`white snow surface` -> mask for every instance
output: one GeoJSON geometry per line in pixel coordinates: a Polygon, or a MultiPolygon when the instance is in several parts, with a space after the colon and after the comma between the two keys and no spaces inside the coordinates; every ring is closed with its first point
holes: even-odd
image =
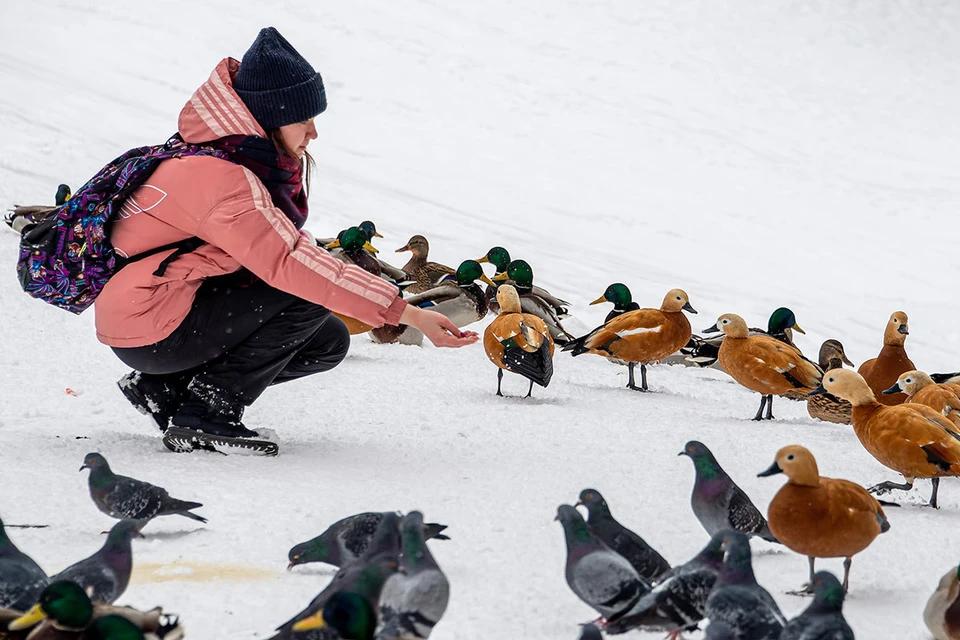
{"type": "MultiPolygon", "coordinates": [[[[857,364],[878,353],[883,325],[894,309],[910,313],[909,353],[925,371],[958,370],[958,212],[960,202],[960,5],[949,0],[610,1],[462,2],[359,0],[350,3],[128,2],[0,2],[0,206],[50,202],[59,181],[78,187],[102,165],[128,148],[165,141],[186,98],[226,54],[239,58],[262,26],[273,24],[323,73],[331,106],[319,119],[309,230],[324,235],[371,217],[387,237],[378,243],[388,257],[415,232],[429,236],[433,258],[452,265],[500,243],[533,265],[539,284],[574,303],[577,331],[592,329],[608,308],[587,306],[611,281],[625,281],[643,306],[657,306],[668,288],[683,287],[700,314],[691,318],[696,330],[733,311],[762,326],[773,307],[790,306],[807,332],[798,342],[811,358],[824,338],[840,338],[857,364]]],[[[450,608],[433,635],[437,640],[490,638],[571,639],[593,614],[564,584],[564,540],[554,510],[589,485],[603,491],[615,514],[676,564],[690,558],[707,539],[688,506],[693,466],[676,455],[688,439],[702,439],[763,511],[783,479],[756,477],[783,444],[801,443],[813,450],[823,474],[866,483],[900,479],[868,455],[847,427],[812,421],[801,404],[778,399],[775,423],[751,423],[759,399],[719,372],[652,366],[649,395],[625,391],[626,370],[594,357],[558,354],[554,381],[530,400],[494,397],[496,374],[479,346],[460,350],[376,345],[358,336],[347,360],[333,372],[269,390],[248,412],[248,423],[276,429],[282,452],[277,458],[168,454],[150,423],[128,406],[114,385],[126,369],[94,336],[92,311],[78,317],[29,299],[13,280],[17,237],[0,233],[2,327],[0,387],[1,513],[7,523],[45,523],[50,528],[9,531],[51,574],[97,549],[111,520],[93,507],[79,465],[87,451],[103,451],[116,471],[164,485],[177,497],[202,501],[208,526],[175,517],[158,520],[135,545],[136,577],[121,602],[145,607],[160,604],[182,615],[190,638],[263,638],[318,593],[333,571],[314,565],[285,572],[287,549],[341,517],[362,510],[415,509],[450,526],[451,541],[431,544],[453,587],[450,608]]],[[[960,559],[960,484],[946,480],[939,512],[924,507],[930,482],[919,481],[902,508],[886,510],[893,528],[855,559],[845,614],[861,639],[927,639],[920,612],[941,575],[960,559]]],[[[790,616],[810,602],[784,593],[806,579],[806,559],[781,547],[755,542],[755,573],[790,616]]],[[[508,375],[505,390],[521,396],[527,383],[508,375]]],[[[839,573],[839,559],[818,564],[839,573]]]]}

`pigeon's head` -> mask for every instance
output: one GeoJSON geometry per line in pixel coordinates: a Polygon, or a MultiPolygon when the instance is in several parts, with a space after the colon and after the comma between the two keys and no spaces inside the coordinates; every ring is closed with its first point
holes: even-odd
{"type": "Polygon", "coordinates": [[[401,542],[401,548],[405,567],[415,567],[425,557],[424,531],[423,514],[418,511],[412,511],[403,517],[400,522],[401,542]]]}
{"type": "Polygon", "coordinates": [[[845,595],[843,587],[841,583],[832,573],[825,571],[815,573],[812,586],[815,596],[814,603],[826,608],[837,611],[841,610],[845,595]]]}
{"type": "Polygon", "coordinates": [[[586,507],[589,513],[605,512],[609,512],[606,501],[598,490],[588,488],[581,491],[579,495],[579,499],[575,506],[582,505],[586,507]]]}
{"type": "Polygon", "coordinates": [[[125,519],[120,521],[112,527],[108,535],[108,543],[113,542],[126,541],[135,537],[140,538],[144,537],[140,530],[145,523],[143,520],[125,519]]]}
{"type": "Polygon", "coordinates": [[[83,629],[88,625],[93,615],[93,606],[90,599],[81,587],[74,582],[61,580],[50,583],[42,592],[36,604],[26,613],[10,623],[9,629],[14,631],[28,629],[49,618],[63,628],[83,629]]]}
{"type": "Polygon", "coordinates": [[[722,474],[722,470],[716,460],[709,448],[701,442],[693,440],[686,443],[682,451],[677,454],[680,456],[687,456],[693,461],[698,479],[708,480],[722,474]]]}
{"type": "Polygon", "coordinates": [[[744,534],[736,531],[728,530],[723,533],[723,541],[721,547],[724,552],[724,565],[739,570],[746,568],[751,570],[752,564],[751,551],[748,537],[744,534]]]}
{"type": "Polygon", "coordinates": [[[95,470],[100,469],[109,469],[108,463],[104,456],[96,452],[91,452],[86,455],[84,459],[83,464],[80,468],[80,471],[87,469],[95,470]]]}
{"type": "Polygon", "coordinates": [[[704,640],[736,640],[737,636],[729,625],[724,622],[717,620],[719,621],[711,621],[705,632],[704,640]]]}
{"type": "Polygon", "coordinates": [[[298,544],[291,548],[288,554],[288,571],[297,565],[315,562],[327,562],[330,551],[330,547],[328,543],[321,538],[314,538],[313,540],[298,544]]]}

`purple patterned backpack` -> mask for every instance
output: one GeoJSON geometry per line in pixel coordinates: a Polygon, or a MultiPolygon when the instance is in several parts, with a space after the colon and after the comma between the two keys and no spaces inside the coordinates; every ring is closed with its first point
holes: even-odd
{"type": "Polygon", "coordinates": [[[177,133],[162,145],[132,149],[114,160],[102,169],[65,203],[54,210],[43,221],[25,228],[22,234],[17,271],[22,288],[30,295],[53,305],[79,314],[90,306],[111,276],[128,262],[171,249],[178,250],[162,262],[155,275],[160,275],[172,259],[201,245],[201,241],[195,238],[159,247],[130,258],[119,256],[108,240],[109,226],[127,197],[146,181],[162,160],[178,157],[204,155],[227,158],[227,152],[211,147],[185,143],[177,133]]]}

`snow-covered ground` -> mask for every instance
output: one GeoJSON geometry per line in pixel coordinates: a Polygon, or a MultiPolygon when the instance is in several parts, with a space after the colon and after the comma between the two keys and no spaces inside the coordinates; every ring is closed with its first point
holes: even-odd
{"type": "MultiPolygon", "coordinates": [[[[273,24],[324,74],[331,108],[319,118],[311,230],[327,234],[369,217],[382,229],[386,254],[416,232],[430,237],[434,258],[452,264],[501,244],[533,264],[540,283],[573,302],[581,330],[599,321],[607,309],[585,306],[613,280],[628,282],[641,305],[657,306],[667,288],[684,287],[698,311],[697,330],[732,310],[758,325],[777,305],[791,306],[808,334],[799,343],[813,357],[823,338],[840,338],[855,363],[875,355],[889,312],[902,308],[910,314],[909,351],[920,367],[934,372],[960,369],[957,211],[960,205],[960,5],[950,0],[919,2],[836,0],[716,2],[712,0],[461,2],[359,0],[350,3],[88,2],[0,3],[0,205],[49,202],[59,181],[78,186],[105,162],[132,146],[157,143],[174,130],[179,107],[223,55],[240,56],[262,25],[273,24]]],[[[51,527],[10,532],[50,573],[95,550],[111,521],[91,504],[79,466],[86,451],[101,450],[117,470],[163,484],[176,496],[203,501],[208,527],[174,517],[155,523],[135,546],[136,579],[122,601],[143,606],[160,603],[182,614],[192,638],[262,638],[318,592],[332,571],[308,566],[286,573],[286,550],[343,515],[363,510],[422,508],[429,519],[449,523],[452,541],[432,545],[452,584],[452,602],[435,638],[572,639],[590,615],[563,580],[564,547],[554,508],[590,485],[603,491],[617,515],[675,562],[685,561],[706,539],[688,505],[692,465],[676,454],[691,437],[704,440],[763,510],[783,480],[755,478],[782,445],[801,442],[816,453],[822,473],[868,483],[897,477],[867,455],[848,428],[811,421],[801,404],[777,401],[777,423],[750,423],[759,399],[716,372],[664,366],[650,370],[653,395],[624,391],[625,371],[595,358],[558,356],[555,381],[531,400],[495,398],[495,372],[478,346],[454,352],[376,345],[358,337],[347,361],[337,371],[271,390],[248,412],[249,423],[276,428],[283,452],[274,459],[167,454],[147,421],[127,406],[113,384],[125,369],[94,337],[92,312],[78,318],[28,299],[14,283],[16,237],[0,233],[2,336],[0,343],[0,515],[9,523],[47,523],[51,527]]],[[[888,510],[893,529],[855,559],[846,616],[862,639],[926,639],[920,611],[939,578],[960,556],[960,483],[945,481],[940,512],[922,508],[930,483],[919,482],[906,508],[888,510]]],[[[808,603],[785,593],[807,577],[804,558],[758,542],[754,569],[789,615],[808,603]]],[[[522,394],[526,383],[508,377],[506,389],[522,394]]]]}

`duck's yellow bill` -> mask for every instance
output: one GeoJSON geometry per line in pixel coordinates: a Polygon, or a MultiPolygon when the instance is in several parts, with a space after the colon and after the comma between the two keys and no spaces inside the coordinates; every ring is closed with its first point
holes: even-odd
{"type": "Polygon", "coordinates": [[[502,272],[494,275],[492,279],[496,282],[500,282],[507,281],[509,278],[506,272],[502,272]]]}
{"type": "Polygon", "coordinates": [[[487,276],[484,274],[480,276],[480,280],[485,283],[492,286],[496,286],[496,283],[487,276]]]}
{"type": "Polygon", "coordinates": [[[484,256],[476,259],[476,263],[477,262],[481,264],[489,263],[489,259],[486,255],[484,256]]]}
{"type": "Polygon", "coordinates": [[[791,328],[794,330],[800,333],[805,335],[806,332],[797,324],[796,324],[791,328]]]}
{"type": "Polygon", "coordinates": [[[339,239],[337,239],[324,246],[328,250],[336,249],[341,247],[339,239]]]}
{"type": "Polygon", "coordinates": [[[292,628],[293,631],[298,632],[306,631],[325,628],[326,624],[321,611],[294,624],[292,628]]]}
{"type": "Polygon", "coordinates": [[[606,297],[603,295],[598,298],[590,303],[590,305],[595,305],[603,303],[607,301],[606,297]]]}
{"type": "Polygon", "coordinates": [[[363,247],[368,253],[374,254],[378,253],[378,249],[376,249],[369,241],[365,241],[363,247]]]}
{"type": "Polygon", "coordinates": [[[20,617],[14,620],[8,625],[8,629],[12,631],[24,630],[32,627],[44,620],[47,616],[38,602],[29,611],[20,617]]]}

